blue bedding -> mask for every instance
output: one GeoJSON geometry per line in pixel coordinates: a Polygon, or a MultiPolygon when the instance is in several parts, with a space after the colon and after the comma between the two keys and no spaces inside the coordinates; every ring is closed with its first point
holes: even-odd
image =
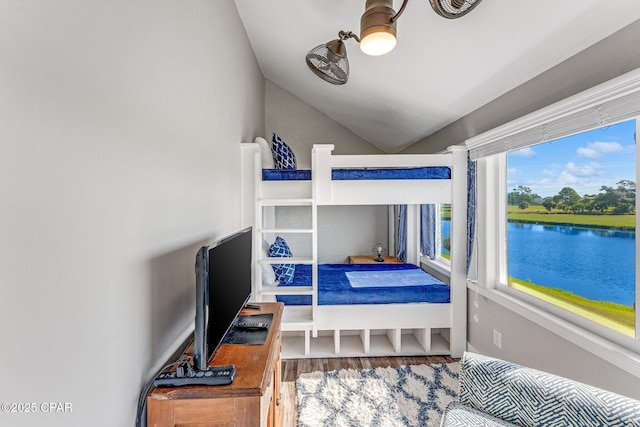
{"type": "MultiPolygon", "coordinates": [[[[411,264],[320,264],[318,268],[318,305],[381,304],[412,303],[420,302],[439,303],[450,303],[450,290],[449,286],[416,266],[411,264]],[[398,282],[403,281],[402,276],[406,272],[411,278],[411,284],[407,286],[398,286],[395,282],[385,286],[378,281],[371,287],[352,286],[347,277],[346,272],[381,272],[380,279],[384,280],[388,279],[388,273],[393,272],[399,276],[398,282]],[[416,272],[424,277],[420,285],[415,283],[416,272]]],[[[311,286],[311,265],[296,265],[294,278],[292,283],[278,286],[311,286]]],[[[288,305],[311,305],[311,295],[278,295],[277,300],[288,305]]]]}
{"type": "MultiPolygon", "coordinates": [[[[411,168],[370,168],[348,169],[332,169],[332,180],[391,180],[414,179],[451,179],[451,171],[449,167],[413,167],[411,168]]],[[[311,170],[293,169],[263,169],[262,174],[263,180],[268,181],[301,180],[311,180],[311,170]]]]}

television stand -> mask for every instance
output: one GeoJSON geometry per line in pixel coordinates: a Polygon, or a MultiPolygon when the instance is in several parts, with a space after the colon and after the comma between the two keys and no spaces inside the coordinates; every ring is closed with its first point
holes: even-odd
{"type": "MultiPolygon", "coordinates": [[[[233,384],[218,386],[192,386],[156,388],[147,398],[147,426],[168,427],[198,425],[233,425],[244,426],[277,427],[282,425],[284,413],[281,401],[281,362],[280,355],[281,339],[280,326],[284,305],[280,303],[259,303],[260,310],[241,311],[241,315],[267,314],[272,312],[273,318],[265,343],[260,345],[222,344],[211,361],[210,366],[235,365],[236,373],[233,384]]],[[[192,346],[190,346],[179,359],[185,356],[191,356],[192,346]]]]}

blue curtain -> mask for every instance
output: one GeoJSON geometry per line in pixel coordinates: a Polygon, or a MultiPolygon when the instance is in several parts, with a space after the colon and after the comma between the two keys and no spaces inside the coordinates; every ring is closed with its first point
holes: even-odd
{"type": "Polygon", "coordinates": [[[469,152],[467,153],[468,163],[467,186],[468,186],[467,203],[467,267],[466,271],[468,276],[471,263],[471,259],[473,254],[473,250],[475,235],[476,211],[476,199],[477,195],[476,190],[476,170],[477,162],[470,160],[469,152]]]}
{"type": "MultiPolygon", "coordinates": [[[[475,237],[476,209],[476,199],[477,195],[476,184],[476,170],[477,162],[471,160],[467,152],[468,169],[467,178],[468,193],[467,191],[467,252],[466,256],[467,266],[466,270],[468,275],[471,262],[475,237]]],[[[423,255],[427,256],[431,259],[435,259],[436,247],[435,237],[436,227],[436,210],[435,205],[431,204],[420,205],[421,224],[420,249],[423,255]]],[[[406,205],[399,205],[398,224],[397,257],[406,262],[406,250],[407,232],[406,205]]]]}
{"type": "Polygon", "coordinates": [[[436,253],[436,206],[433,204],[424,204],[420,206],[420,250],[423,255],[428,256],[431,260],[435,259],[436,253]]]}
{"type": "Polygon", "coordinates": [[[407,207],[406,205],[400,205],[398,211],[398,231],[396,257],[402,261],[406,262],[407,234],[407,215],[406,211],[407,207]]]}

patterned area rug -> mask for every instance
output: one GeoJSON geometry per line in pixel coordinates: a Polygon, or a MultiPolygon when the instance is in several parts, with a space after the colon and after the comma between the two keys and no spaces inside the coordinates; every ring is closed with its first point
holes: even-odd
{"type": "Polygon", "coordinates": [[[359,370],[344,370],[303,374],[296,380],[298,408],[298,427],[365,427],[369,426],[388,427],[439,426],[441,415],[446,405],[457,398],[459,362],[444,364],[415,365],[359,370]]]}

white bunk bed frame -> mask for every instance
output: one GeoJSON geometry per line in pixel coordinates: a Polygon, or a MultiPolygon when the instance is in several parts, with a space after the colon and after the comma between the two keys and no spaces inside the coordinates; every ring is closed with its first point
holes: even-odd
{"type": "Polygon", "coordinates": [[[308,306],[285,306],[282,325],[284,358],[449,354],[460,358],[466,347],[466,324],[467,302],[466,279],[466,245],[467,164],[466,149],[461,146],[452,146],[443,154],[397,155],[332,155],[334,144],[313,145],[312,154],[312,179],[308,181],[263,181],[260,146],[254,143],[242,143],[242,226],[254,226],[254,240],[253,301],[273,301],[276,295],[311,295],[312,304],[308,306]],[[318,305],[318,260],[317,207],[323,205],[408,205],[407,262],[420,265],[419,240],[419,205],[427,203],[451,203],[451,248],[450,303],[373,304],[369,305],[318,305]],[[312,287],[293,287],[263,286],[261,268],[263,264],[283,263],[281,258],[261,259],[262,239],[276,233],[303,233],[311,235],[312,256],[308,258],[287,258],[286,263],[312,264],[312,287]],[[451,179],[401,180],[331,180],[331,168],[421,167],[425,166],[448,166],[451,170],[451,179]],[[276,206],[309,206],[311,211],[311,229],[276,229],[274,216],[276,206]]]}

